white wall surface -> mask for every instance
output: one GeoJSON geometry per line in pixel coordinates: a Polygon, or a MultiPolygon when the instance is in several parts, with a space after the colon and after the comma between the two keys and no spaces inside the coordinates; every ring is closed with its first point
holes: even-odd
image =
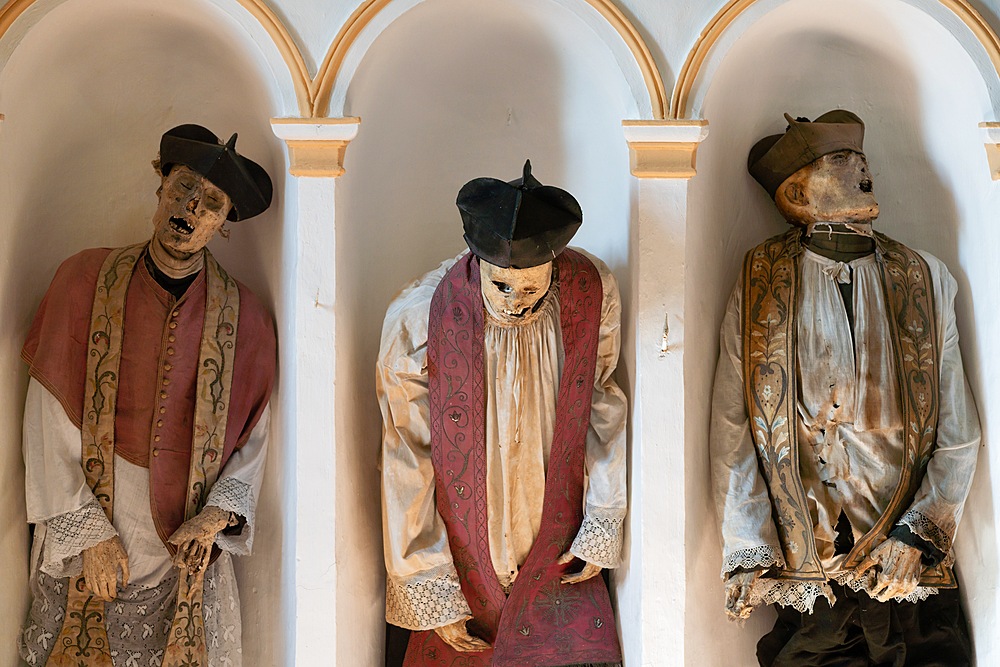
{"type": "MultiPolygon", "coordinates": [[[[721,611],[720,554],[707,480],[707,424],[719,322],[743,251],[784,228],[770,201],[745,172],[746,151],[759,137],[783,130],[782,111],[812,117],[837,106],[853,109],[868,122],[867,148],[882,209],[880,229],[944,259],[960,283],[959,320],[967,368],[983,419],[986,446],[958,541],[959,566],[981,666],[1000,663],[1000,559],[996,528],[1000,459],[988,446],[997,436],[991,414],[1000,403],[1000,357],[989,349],[1000,324],[1000,232],[994,222],[999,187],[989,180],[977,123],[995,118],[982,76],[947,29],[910,4],[894,0],[760,0],[774,8],[737,40],[710,82],[703,110],[712,130],[699,155],[699,175],[691,181],[686,240],[685,381],[685,509],[684,649],[648,650],[634,660],[639,623],[631,549],[638,531],[658,531],[658,516],[631,515],[625,566],[616,582],[628,665],[753,664],[753,644],[771,621],[765,609],[742,630],[724,621],[721,611]]],[[[337,665],[378,665],[381,648],[382,579],[376,463],[380,424],[371,374],[384,307],[402,285],[463,248],[454,197],[463,182],[478,175],[515,178],[529,156],[541,181],[566,187],[580,198],[587,218],[575,243],[606,259],[618,275],[626,305],[620,382],[631,396],[638,372],[634,344],[634,224],[637,193],[630,182],[620,120],[636,117],[630,90],[607,44],[570,9],[574,0],[425,0],[388,27],[363,58],[348,91],[346,113],[362,116],[361,131],[349,148],[336,206],[337,371],[336,494],[336,600],[316,613],[336,613],[337,665]]],[[[0,203],[0,392],[0,597],[0,665],[13,661],[13,639],[24,613],[27,533],[21,492],[20,415],[26,376],[17,354],[37,303],[60,260],[85,246],[125,244],[147,236],[156,182],[148,165],[161,132],[179,122],[200,122],[221,133],[240,131],[240,150],[264,163],[276,182],[277,201],[269,214],[234,228],[232,241],[214,241],[213,249],[228,268],[259,294],[278,318],[281,387],[296,373],[291,285],[301,262],[294,191],[285,189],[283,148],[267,128],[268,117],[297,115],[294,90],[275,47],[237,0],[39,0],[0,44],[0,203]]],[[[280,391],[275,401],[274,442],[260,506],[256,554],[241,564],[246,665],[294,665],[296,543],[296,462],[325,441],[295,442],[296,396],[280,391]]],[[[669,92],[697,36],[726,0],[617,0],[648,45],[669,92]]],[[[267,0],[299,45],[311,76],[360,0],[267,0]]],[[[973,2],[997,30],[1000,0],[973,2]]],[[[643,408],[662,409],[653,394],[643,408]]],[[[682,215],[665,207],[656,215],[682,215]]]]}
{"type": "MultiPolygon", "coordinates": [[[[986,442],[991,441],[988,405],[995,404],[998,386],[987,370],[996,363],[982,336],[996,329],[997,289],[995,259],[998,250],[995,220],[997,192],[989,177],[976,120],[988,117],[990,106],[983,81],[967,54],[941,26],[919,10],[897,0],[792,0],[758,20],[737,42],[713,78],[704,109],[713,129],[699,153],[699,176],[693,180],[689,212],[689,257],[688,326],[704,334],[688,342],[687,390],[698,397],[688,436],[689,480],[688,526],[714,526],[706,449],[712,384],[718,352],[718,328],[744,253],[755,244],[788,228],[767,195],[745,170],[746,156],[757,139],[784,131],[783,112],[812,118],[835,107],[856,111],[866,122],[865,144],[881,212],[876,228],[915,247],[929,250],[947,263],[961,286],[958,307],[965,359],[986,427],[986,442]]],[[[721,554],[717,531],[689,532],[688,658],[711,656],[710,664],[753,665],[753,640],[769,628],[773,614],[766,609],[742,631],[725,623],[722,611],[721,554]]],[[[980,665],[997,664],[997,540],[993,520],[997,503],[991,490],[995,455],[983,450],[977,482],[959,536],[959,566],[980,665]]]]}

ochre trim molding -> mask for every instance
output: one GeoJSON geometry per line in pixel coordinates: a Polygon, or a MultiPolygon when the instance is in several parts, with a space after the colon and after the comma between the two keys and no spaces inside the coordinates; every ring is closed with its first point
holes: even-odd
{"type": "Polygon", "coordinates": [[[1000,180],[1000,122],[983,122],[979,124],[982,134],[991,177],[995,181],[1000,180]]]}
{"type": "MultiPolygon", "coordinates": [[[[312,86],[302,54],[289,32],[278,17],[263,0],[234,0],[254,17],[258,21],[274,43],[288,68],[293,84],[300,113],[309,116],[312,106],[312,86]]],[[[4,36],[16,20],[38,0],[9,0],[0,10],[0,39],[4,36]]]]}
{"type": "Polygon", "coordinates": [[[345,173],[344,162],[347,146],[357,134],[361,118],[348,117],[346,118],[271,118],[272,130],[276,136],[285,141],[289,152],[289,173],[294,176],[320,178],[336,178],[345,173]]]}
{"type": "MultiPolygon", "coordinates": [[[[341,73],[346,56],[360,35],[375,18],[391,4],[394,0],[365,0],[346,21],[328,50],[314,82],[312,116],[321,117],[329,114],[331,95],[341,73]]],[[[667,110],[668,102],[662,78],[649,49],[641,35],[635,27],[611,0],[582,0],[591,6],[614,28],[630,50],[642,74],[649,95],[653,119],[664,119],[667,110]]]]}
{"type": "MultiPolygon", "coordinates": [[[[691,98],[694,87],[702,72],[702,68],[712,49],[739,16],[755,4],[758,0],[730,0],[711,20],[701,32],[681,69],[671,97],[668,118],[675,119],[683,118],[692,113],[691,98]]],[[[942,5],[952,11],[970,30],[982,45],[1000,77],[1000,39],[983,17],[977,12],[967,0],[938,0],[942,5]]]]}
{"type": "Polygon", "coordinates": [[[662,120],[660,121],[623,121],[623,127],[630,154],[630,165],[632,175],[638,178],[669,179],[688,179],[696,175],[696,157],[698,145],[708,136],[708,122],[703,120],[662,120]]]}

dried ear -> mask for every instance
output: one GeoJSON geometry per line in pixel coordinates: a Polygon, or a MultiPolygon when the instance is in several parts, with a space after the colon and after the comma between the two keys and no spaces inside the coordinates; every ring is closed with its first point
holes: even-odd
{"type": "Polygon", "coordinates": [[[784,187],[784,195],[788,202],[797,206],[807,206],[809,203],[809,198],[801,181],[794,180],[787,183],[784,187]]]}

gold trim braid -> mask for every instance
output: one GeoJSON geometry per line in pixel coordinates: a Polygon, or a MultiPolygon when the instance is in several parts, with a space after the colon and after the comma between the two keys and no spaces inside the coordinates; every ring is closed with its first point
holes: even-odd
{"type": "MultiPolygon", "coordinates": [[[[744,388],[746,405],[757,455],[770,492],[775,520],[786,563],[776,578],[800,581],[823,581],[827,579],[816,550],[811,517],[799,472],[797,432],[797,309],[801,231],[793,230],[764,242],[748,253],[743,266],[743,306],[742,321],[744,388]]],[[[905,436],[901,476],[885,511],[869,532],[858,541],[843,563],[846,568],[856,566],[872,549],[883,542],[912,501],[934,449],[939,410],[940,343],[937,328],[933,286],[928,265],[917,252],[881,234],[876,234],[878,265],[886,299],[905,436]]],[[[949,566],[924,567],[920,582],[922,586],[954,587],[955,581],[949,566]]]]}
{"type": "MultiPolygon", "coordinates": [[[[91,318],[84,397],[81,459],[87,482],[111,521],[113,514],[115,420],[127,290],[135,268],[147,244],[143,243],[112,251],[103,264],[97,282],[91,318]]],[[[205,249],[207,295],[204,324],[200,346],[191,459],[185,508],[185,521],[197,515],[204,506],[205,500],[221,469],[232,384],[239,310],[239,287],[205,249]]],[[[104,619],[104,603],[94,598],[81,575],[70,581],[66,618],[46,667],[113,667],[104,619]]],[[[203,667],[207,664],[202,604],[204,572],[181,572],[178,596],[163,667],[186,665],[203,667]]]]}

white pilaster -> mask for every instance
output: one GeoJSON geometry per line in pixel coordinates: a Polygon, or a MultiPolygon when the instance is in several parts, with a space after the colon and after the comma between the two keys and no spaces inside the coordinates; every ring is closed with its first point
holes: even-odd
{"type": "Polygon", "coordinates": [[[335,179],[343,173],[343,159],[347,144],[356,136],[360,120],[356,118],[334,119],[271,119],[274,134],[285,141],[289,150],[290,193],[295,195],[294,219],[293,252],[285,252],[286,264],[283,270],[287,323],[281,333],[281,374],[285,441],[278,445],[287,450],[288,490],[284,540],[286,583],[293,591],[284,597],[291,635],[288,639],[289,665],[332,665],[336,654],[337,593],[335,537],[336,533],[335,368],[335,244],[335,179]]]}
{"type": "Polygon", "coordinates": [[[685,410],[684,379],[685,265],[688,184],[695,171],[695,157],[698,145],[709,133],[705,121],[625,121],[624,129],[631,153],[632,172],[638,189],[638,218],[632,235],[634,320],[635,388],[633,408],[628,564],[618,590],[618,609],[639,610],[639,618],[620,619],[626,663],[649,667],[681,664],[684,653],[686,592],[685,523],[685,410]]]}

